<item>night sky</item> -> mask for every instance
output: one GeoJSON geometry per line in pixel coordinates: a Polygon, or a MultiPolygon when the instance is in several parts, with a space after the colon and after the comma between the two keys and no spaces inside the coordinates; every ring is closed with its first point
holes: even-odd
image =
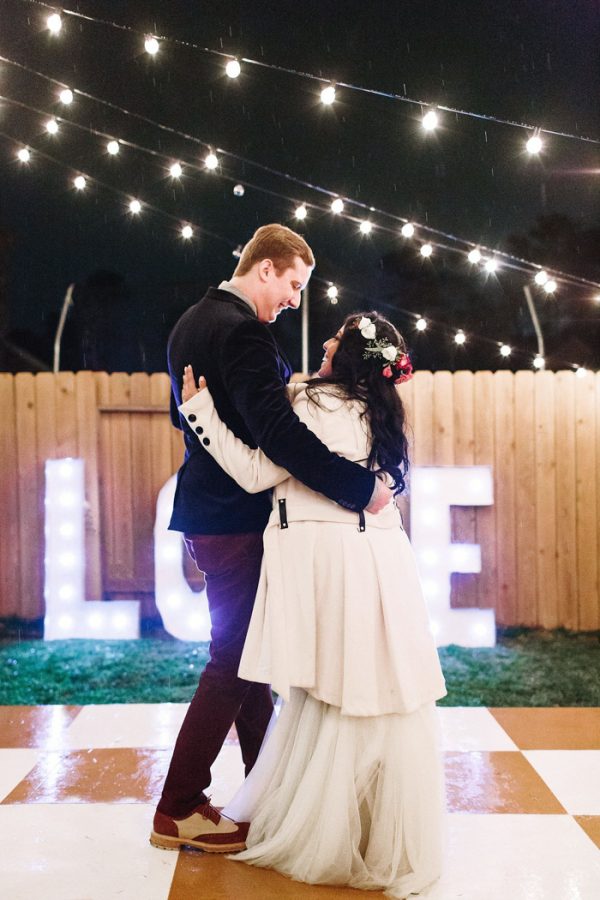
{"type": "MultiPolygon", "coordinates": [[[[129,148],[109,158],[102,138],[64,126],[55,138],[43,133],[45,117],[0,100],[0,131],[17,140],[0,137],[0,233],[9,239],[4,330],[50,363],[49,348],[65,289],[70,282],[82,283],[100,269],[117,275],[109,305],[117,368],[164,369],[164,344],[172,323],[207,287],[232,273],[232,250],[262,224],[277,220],[303,231],[316,253],[318,277],[340,285],[340,303],[332,308],[323,298],[323,281],[314,281],[311,297],[311,365],[317,364],[321,342],[352,309],[377,306],[405,329],[404,308],[483,335],[533,348],[531,327],[520,298],[521,281],[509,278],[477,283],[440,254],[425,264],[389,233],[359,236],[356,224],[313,210],[301,226],[292,218],[296,200],[329,205],[326,197],[238,160],[223,157],[217,173],[194,172],[175,185],[164,170],[166,161],[129,148]],[[95,184],[81,197],[69,184],[80,171],[176,217],[171,221],[148,210],[137,220],[126,214],[123,199],[95,184]],[[35,154],[26,170],[15,161],[15,149],[23,143],[62,162],[61,166],[35,154]],[[207,230],[187,245],[177,235],[177,223],[188,220],[207,230]],[[291,198],[294,202],[248,188],[241,199],[231,192],[237,178],[291,198]]],[[[510,236],[530,232],[539,216],[567,217],[577,234],[559,258],[560,267],[599,280],[594,238],[581,242],[580,235],[600,228],[597,184],[600,174],[599,146],[557,137],[548,139],[548,152],[535,160],[522,153],[526,131],[447,114],[437,134],[426,136],[420,126],[421,107],[339,88],[333,108],[319,103],[320,82],[247,64],[235,82],[225,76],[223,58],[167,43],[150,59],[138,34],[66,16],[60,37],[51,37],[43,25],[50,10],[18,0],[0,0],[0,54],[72,86],[252,161],[383,210],[494,247],[507,247],[510,236]]],[[[139,0],[84,0],[69,7],[85,14],[256,60],[386,92],[592,137],[600,136],[598,55],[600,16],[597,0],[513,0],[509,2],[300,2],[246,3],[139,0]]],[[[57,88],[35,76],[0,62],[0,94],[41,110],[128,140],[174,160],[198,162],[207,152],[199,145],[81,97],[66,109],[56,102],[57,88]]],[[[579,293],[567,292],[544,311],[550,343],[565,348],[572,328],[597,329],[598,306],[579,293]]],[[[492,366],[489,346],[463,350],[461,360],[444,354],[433,337],[416,349],[422,366],[492,366]]],[[[287,313],[275,330],[299,368],[300,315],[287,313]]],[[[374,211],[373,223],[387,221],[374,211]]]]}

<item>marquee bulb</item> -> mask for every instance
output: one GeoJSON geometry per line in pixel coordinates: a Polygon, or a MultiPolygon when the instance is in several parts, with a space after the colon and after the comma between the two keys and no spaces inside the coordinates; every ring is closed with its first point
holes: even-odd
{"type": "Polygon", "coordinates": [[[337,300],[338,296],[338,287],[332,284],[327,289],[327,295],[330,300],[337,300]]]}
{"type": "Polygon", "coordinates": [[[545,366],[545,359],[539,354],[537,354],[534,359],[533,362],[533,366],[537,369],[539,370],[544,368],[545,366]]]}

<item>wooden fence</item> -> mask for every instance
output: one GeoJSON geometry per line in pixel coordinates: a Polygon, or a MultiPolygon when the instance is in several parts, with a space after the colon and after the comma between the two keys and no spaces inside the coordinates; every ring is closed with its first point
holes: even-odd
{"type": "MultiPolygon", "coordinates": [[[[600,629],[600,608],[598,575],[600,504],[600,374],[578,379],[572,372],[420,373],[402,388],[412,428],[412,463],[419,465],[492,465],[494,476],[494,506],[453,509],[453,539],[479,543],[482,549],[482,573],[453,576],[453,606],[495,607],[499,624],[592,630],[600,629]]],[[[182,459],[182,439],[167,418],[169,387],[167,375],[82,373],[0,374],[0,400],[3,422],[0,431],[0,617],[38,618],[43,615],[44,495],[44,460],[69,456],[83,457],[86,468],[86,598],[141,597],[143,616],[153,616],[153,528],[157,493],[182,459]]],[[[188,578],[197,580],[187,563],[188,578]]]]}

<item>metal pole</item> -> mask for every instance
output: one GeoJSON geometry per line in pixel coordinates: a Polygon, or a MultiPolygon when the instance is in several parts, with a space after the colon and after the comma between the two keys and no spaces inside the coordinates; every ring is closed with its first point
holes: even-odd
{"type": "Polygon", "coordinates": [[[53,373],[59,372],[60,367],[60,352],[62,335],[68,311],[73,302],[72,296],[75,286],[74,282],[68,286],[64,299],[62,307],[59,321],[55,337],[54,346],[53,373]]]}
{"type": "Polygon", "coordinates": [[[309,286],[307,285],[302,293],[301,314],[301,342],[302,356],[301,367],[303,373],[308,374],[309,370],[309,286]]]}
{"type": "Polygon", "coordinates": [[[533,297],[529,285],[525,285],[523,288],[529,310],[536,334],[538,346],[538,353],[543,359],[544,355],[544,340],[543,335],[533,300],[533,297]]]}

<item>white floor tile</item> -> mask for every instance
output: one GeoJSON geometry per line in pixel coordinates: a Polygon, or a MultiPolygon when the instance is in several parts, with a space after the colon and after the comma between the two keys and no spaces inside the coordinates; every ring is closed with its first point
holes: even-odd
{"type": "Polygon", "coordinates": [[[439,707],[438,711],[441,724],[443,749],[450,751],[493,751],[516,750],[516,745],[488,710],[484,708],[475,708],[439,707]]]}
{"type": "Polygon", "coordinates": [[[0,802],[8,795],[25,776],[29,773],[36,763],[40,755],[40,751],[36,749],[0,749],[0,802]]]}
{"type": "Polygon", "coordinates": [[[111,900],[115,898],[142,898],[146,900],[166,900],[178,855],[151,847],[148,840],[154,808],[146,805],[104,805],[57,804],[45,806],[0,806],[0,833],[11,838],[3,841],[3,851],[0,857],[0,874],[1,896],[15,900],[28,900],[42,896],[48,900],[111,900]]]}
{"type": "Polygon", "coordinates": [[[131,748],[142,747],[150,749],[172,748],[174,744],[187,709],[188,704],[108,704],[85,706],[66,732],[64,746],[69,749],[129,747],[131,748]]]}
{"type": "Polygon", "coordinates": [[[600,750],[580,750],[552,751],[541,750],[537,751],[525,751],[524,755],[541,776],[566,810],[573,815],[600,815],[600,750]]]}
{"type": "Polygon", "coordinates": [[[448,844],[446,868],[440,881],[424,895],[429,900],[592,900],[600,896],[600,852],[569,815],[481,815],[455,814],[448,816],[448,844]]]}

